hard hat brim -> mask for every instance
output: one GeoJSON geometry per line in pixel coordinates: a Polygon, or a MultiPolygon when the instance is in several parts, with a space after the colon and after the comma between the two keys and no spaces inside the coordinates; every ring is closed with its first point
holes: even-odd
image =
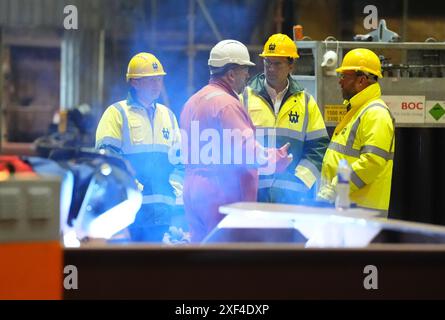
{"type": "Polygon", "coordinates": [[[147,74],[127,74],[126,76],[127,82],[130,79],[137,79],[145,77],[163,76],[167,75],[167,73],[165,72],[157,72],[159,73],[147,74]]]}
{"type": "Polygon", "coordinates": [[[158,73],[144,74],[127,74],[127,77],[134,78],[148,77],[157,76],[162,76],[167,74],[164,72],[156,72],[158,73]]]}
{"type": "Polygon", "coordinates": [[[260,57],[283,57],[296,59],[300,57],[298,53],[297,53],[294,55],[278,54],[264,53],[259,54],[260,57]]]}
{"type": "Polygon", "coordinates": [[[213,60],[211,62],[209,58],[208,62],[208,66],[219,68],[226,66],[228,64],[236,64],[242,66],[255,66],[256,64],[250,61],[246,61],[240,62],[239,61],[235,62],[231,60],[223,60],[219,61],[213,60]]]}
{"type": "Polygon", "coordinates": [[[351,67],[340,67],[335,70],[338,73],[344,73],[344,71],[360,71],[369,73],[374,75],[378,77],[379,78],[383,78],[383,76],[381,72],[376,72],[367,68],[359,66],[355,67],[353,66],[349,66],[351,67]]]}

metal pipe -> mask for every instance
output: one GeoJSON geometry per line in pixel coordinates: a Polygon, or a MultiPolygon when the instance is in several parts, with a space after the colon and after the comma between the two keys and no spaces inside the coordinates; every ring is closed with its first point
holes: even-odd
{"type": "Polygon", "coordinates": [[[188,84],[187,89],[189,97],[194,93],[194,60],[196,52],[194,45],[194,33],[195,11],[195,0],[189,0],[188,28],[188,46],[187,50],[188,58],[188,84]]]}
{"type": "Polygon", "coordinates": [[[196,0],[200,8],[203,13],[204,17],[207,21],[212,30],[216,37],[218,41],[221,41],[223,39],[221,34],[218,29],[210,14],[207,9],[206,5],[205,5],[203,0],[196,0]]]}
{"type": "Polygon", "coordinates": [[[282,24],[284,20],[282,13],[283,5],[283,0],[278,0],[277,3],[276,13],[275,17],[276,27],[276,32],[278,33],[282,33],[282,24]]]}
{"type": "Polygon", "coordinates": [[[99,106],[103,106],[103,100],[104,96],[103,92],[104,84],[104,71],[105,49],[105,30],[101,28],[99,35],[99,40],[98,61],[98,77],[97,82],[98,80],[97,86],[98,84],[97,92],[98,96],[97,98],[98,104],[99,106]]]}
{"type": "Polygon", "coordinates": [[[65,30],[62,40],[61,47],[61,63],[60,86],[60,105],[59,107],[60,111],[65,110],[67,104],[68,96],[68,88],[67,81],[69,72],[68,68],[69,52],[69,33],[65,30]]]}
{"type": "Polygon", "coordinates": [[[157,41],[156,37],[157,35],[156,31],[157,13],[157,0],[152,0],[151,3],[150,27],[151,31],[150,33],[151,35],[149,44],[151,48],[155,48],[156,42],[157,41]]]}
{"type": "Polygon", "coordinates": [[[2,151],[3,131],[3,75],[3,67],[2,69],[3,63],[3,43],[2,38],[3,40],[2,34],[3,36],[3,30],[0,26],[0,155],[2,151]]]}
{"type": "MultiPolygon", "coordinates": [[[[407,33],[408,13],[408,0],[403,0],[402,9],[403,10],[402,15],[402,21],[401,40],[402,42],[406,42],[407,40],[407,33]]],[[[402,51],[401,56],[401,62],[402,64],[406,64],[407,62],[407,53],[406,51],[402,51]]]]}

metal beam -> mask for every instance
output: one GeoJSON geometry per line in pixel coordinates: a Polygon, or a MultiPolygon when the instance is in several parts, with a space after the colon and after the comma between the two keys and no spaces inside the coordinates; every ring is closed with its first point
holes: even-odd
{"type": "Polygon", "coordinates": [[[150,7],[150,35],[151,33],[149,45],[153,49],[156,45],[156,40],[157,34],[156,30],[157,22],[157,9],[158,7],[157,0],[151,0],[150,7]]]}
{"type": "Polygon", "coordinates": [[[105,53],[105,31],[106,30],[102,29],[99,34],[99,38],[98,59],[98,87],[97,91],[98,95],[97,100],[99,106],[103,106],[104,94],[104,75],[105,53]]]}
{"type": "MultiPolygon", "coordinates": [[[[402,9],[402,25],[401,40],[402,42],[406,42],[407,40],[407,34],[408,14],[408,0],[403,0],[402,9]]],[[[401,62],[402,64],[406,64],[407,60],[407,53],[404,49],[402,52],[401,58],[401,62]]]]}
{"type": "Polygon", "coordinates": [[[188,82],[187,91],[189,96],[193,95],[194,89],[194,60],[196,53],[194,46],[194,38],[195,16],[195,0],[189,0],[188,28],[188,46],[187,50],[188,58],[188,82]]]}
{"type": "Polygon", "coordinates": [[[275,21],[276,25],[276,33],[282,33],[282,24],[284,20],[282,10],[283,12],[283,0],[278,0],[277,2],[274,21],[275,21]]]}
{"type": "Polygon", "coordinates": [[[1,68],[2,65],[3,67],[3,37],[2,39],[3,32],[1,26],[0,28],[0,155],[2,151],[3,131],[3,75],[3,68],[1,68]]]}
{"type": "Polygon", "coordinates": [[[206,6],[203,0],[196,0],[204,16],[216,37],[218,41],[221,41],[223,39],[221,34],[218,29],[209,12],[208,11],[206,6]]]}

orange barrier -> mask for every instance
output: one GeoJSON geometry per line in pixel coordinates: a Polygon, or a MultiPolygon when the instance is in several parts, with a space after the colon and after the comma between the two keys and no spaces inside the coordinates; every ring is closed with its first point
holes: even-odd
{"type": "Polygon", "coordinates": [[[42,242],[0,243],[0,299],[26,299],[46,300],[61,299],[63,290],[62,274],[63,256],[62,247],[59,241],[50,241],[46,242],[42,242]]]}

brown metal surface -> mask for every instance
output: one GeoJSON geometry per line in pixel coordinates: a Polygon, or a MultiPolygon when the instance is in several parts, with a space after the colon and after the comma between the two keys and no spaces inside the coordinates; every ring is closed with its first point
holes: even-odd
{"type": "Polygon", "coordinates": [[[64,299],[445,299],[445,245],[374,245],[370,248],[362,249],[305,249],[300,246],[290,245],[235,245],[200,246],[176,248],[153,246],[123,246],[70,249],[65,249],[65,265],[75,265],[78,269],[78,290],[65,290],[64,299]],[[363,283],[366,276],[364,269],[366,265],[375,265],[378,270],[378,290],[365,290],[363,283]]]}

